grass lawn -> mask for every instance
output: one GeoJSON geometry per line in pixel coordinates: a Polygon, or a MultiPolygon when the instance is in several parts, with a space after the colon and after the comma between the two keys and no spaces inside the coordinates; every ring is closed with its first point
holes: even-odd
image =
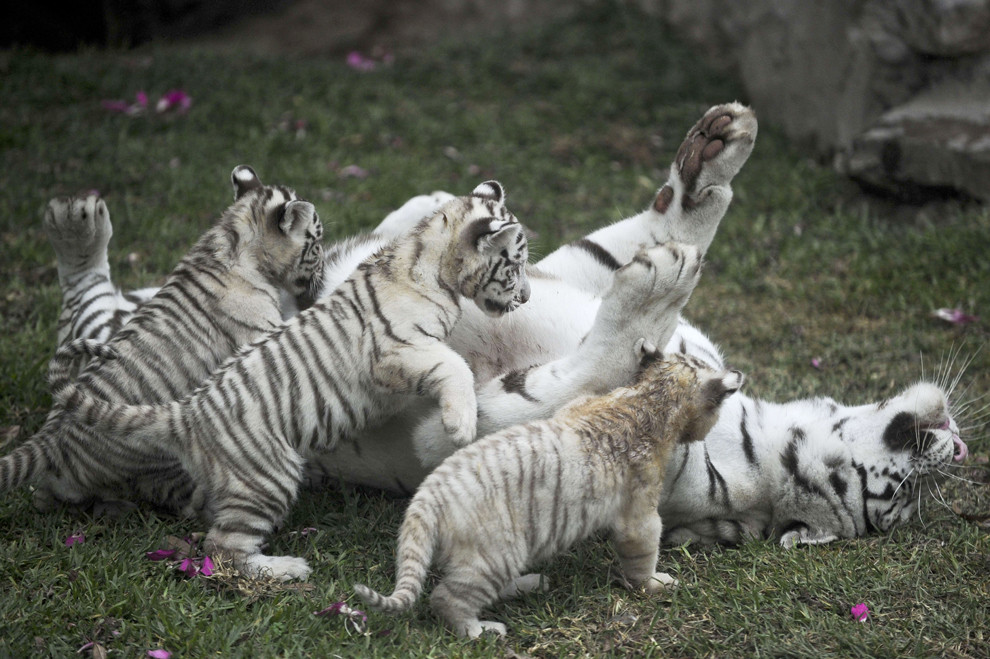
{"type": "MultiPolygon", "coordinates": [[[[990,656],[990,478],[987,404],[990,385],[990,210],[951,200],[913,208],[865,202],[856,190],[764,124],[750,161],[735,182],[736,197],[709,253],[709,264],[687,314],[722,345],[731,363],[748,374],[748,393],[776,400],[823,394],[850,403],[882,399],[923,376],[962,374],[954,403],[971,403],[960,419],[972,456],[961,481],[945,482],[912,523],[888,535],[788,551],[760,541],[737,548],[681,547],[661,552],[663,568],[679,577],[683,587],[658,601],[627,592],[610,581],[613,554],[605,540],[587,541],[546,567],[552,590],[495,606],[491,616],[510,625],[506,638],[461,642],[435,622],[424,599],[410,616],[372,615],[363,634],[343,617],[312,614],[341,599],[357,605],[350,586],[376,572],[392,575],[393,542],[405,503],[376,493],[335,490],[305,493],[270,552],[304,555],[316,569],[307,588],[241,591],[203,579],[189,579],[143,556],[170,537],[204,529],[142,511],[113,522],[73,513],[35,514],[26,488],[0,499],[0,656],[75,656],[76,650],[132,657],[163,647],[177,656],[544,657],[569,656],[990,656]],[[933,309],[958,306],[985,319],[962,327],[935,319],[933,309]],[[863,601],[871,608],[868,622],[853,622],[848,608],[863,601]],[[67,548],[65,539],[80,531],[87,541],[67,548]]],[[[266,182],[287,183],[316,204],[332,238],[369,228],[408,197],[437,188],[464,194],[487,177],[504,183],[511,208],[535,233],[533,256],[649,205],[682,136],[709,105],[745,97],[735,82],[710,69],[670,31],[627,8],[606,7],[525,35],[447,43],[363,73],[340,59],[285,59],[157,49],[50,56],[21,51],[0,53],[0,438],[5,453],[40,427],[51,402],[44,382],[60,301],[54,255],[42,230],[41,213],[49,197],[97,189],[109,205],[115,229],[111,250],[113,274],[124,288],[156,284],[230,200],[229,173],[236,164],[251,164],[266,182]],[[101,102],[147,92],[152,102],[171,88],[183,88],[193,100],[189,112],[130,116],[105,110],[101,102]]]]}

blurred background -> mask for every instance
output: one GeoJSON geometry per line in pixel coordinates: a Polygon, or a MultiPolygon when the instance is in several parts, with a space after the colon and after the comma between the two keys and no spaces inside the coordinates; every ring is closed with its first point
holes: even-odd
{"type": "MultiPolygon", "coordinates": [[[[823,3],[800,0],[636,0],[629,3],[663,20],[711,64],[738,79],[764,124],[770,123],[813,152],[814,156],[870,190],[910,203],[955,196],[990,201],[990,0],[832,0],[823,3]]],[[[214,0],[89,0],[75,3],[8,3],[0,46],[27,46],[50,52],[68,52],[83,48],[135,48],[148,43],[179,42],[224,49],[248,48],[257,53],[314,56],[361,52],[400,52],[421,48],[443,38],[479,39],[564,18],[594,0],[509,0],[500,3],[477,0],[214,0]]]]}

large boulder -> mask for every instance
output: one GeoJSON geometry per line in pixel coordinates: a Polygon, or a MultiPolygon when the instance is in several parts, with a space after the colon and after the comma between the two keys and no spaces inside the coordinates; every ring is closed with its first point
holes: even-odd
{"type": "Polygon", "coordinates": [[[990,0],[835,0],[826,3],[795,0],[641,0],[642,5],[661,14],[678,32],[708,53],[712,61],[736,71],[762,121],[779,127],[817,152],[822,158],[834,160],[841,170],[877,189],[915,195],[927,188],[952,189],[982,199],[990,199],[990,179],[985,172],[990,153],[990,123],[985,115],[990,102],[990,0]]]}

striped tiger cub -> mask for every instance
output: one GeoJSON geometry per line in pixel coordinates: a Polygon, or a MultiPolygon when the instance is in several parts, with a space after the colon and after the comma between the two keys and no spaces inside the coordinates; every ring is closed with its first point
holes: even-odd
{"type": "MultiPolygon", "coordinates": [[[[317,291],[323,274],[322,224],[311,203],[297,199],[291,188],[263,185],[251,167],[239,166],[230,175],[236,200],[175,268],[165,284],[107,343],[119,360],[89,363],[74,386],[77,391],[118,404],[170,400],[187,393],[241,346],[281,325],[281,296],[309,298],[317,291]]],[[[5,491],[29,483],[35,483],[34,504],[43,511],[57,502],[115,507],[111,502],[143,501],[170,511],[193,516],[200,504],[194,484],[177,461],[152,444],[125,444],[77,423],[57,403],[40,431],[0,460],[0,490],[5,491]]],[[[50,202],[45,221],[59,254],[59,274],[64,286],[71,283],[82,268],[91,274],[94,260],[106,263],[105,245],[111,234],[109,213],[104,201],[92,196],[86,199],[57,199],[50,202]],[[70,251],[72,233],[78,237],[77,259],[70,251]]],[[[73,379],[73,356],[94,352],[78,341],[67,344],[53,361],[50,375],[54,389],[62,389],[73,379]]],[[[73,326],[80,331],[103,316],[91,314],[107,291],[92,297],[75,309],[73,326]]]]}
{"type": "Polygon", "coordinates": [[[79,419],[134,446],[159,446],[178,457],[197,482],[209,490],[207,510],[213,521],[205,542],[209,552],[228,556],[240,570],[253,574],[266,573],[283,580],[308,577],[311,571],[304,558],[265,556],[260,551],[263,540],[282,521],[295,497],[306,460],[315,450],[331,450],[339,442],[388,417],[415,395],[439,398],[445,430],[461,445],[474,439],[477,413],[473,377],[467,363],[444,342],[461,314],[460,297],[466,297],[493,317],[513,310],[530,298],[525,268],[528,253],[524,229],[504,205],[504,190],[492,180],[477,187],[470,196],[452,199],[400,240],[389,243],[359,265],[356,271],[328,296],[222,366],[204,386],[183,400],[160,406],[118,406],[69,387],[60,394],[66,407],[77,410],[79,419]]]}
{"type": "Polygon", "coordinates": [[[579,399],[548,420],[532,422],[495,433],[453,454],[427,477],[410,503],[398,536],[396,589],[388,598],[359,583],[353,589],[371,608],[391,612],[408,610],[418,597],[432,562],[440,563],[443,576],[430,598],[433,610],[460,636],[475,637],[487,630],[505,634],[504,624],[477,619],[481,610],[494,601],[541,587],[542,575],[522,573],[533,563],[549,558],[600,529],[611,529],[626,586],[657,592],[677,581],[656,569],[662,525],[657,509],[667,463],[676,442],[701,441],[715,421],[722,401],[742,386],[742,375],[737,371],[715,371],[699,360],[678,354],[663,357],[641,339],[636,348],[644,351],[644,363],[635,383],[602,396],[579,399]]]}

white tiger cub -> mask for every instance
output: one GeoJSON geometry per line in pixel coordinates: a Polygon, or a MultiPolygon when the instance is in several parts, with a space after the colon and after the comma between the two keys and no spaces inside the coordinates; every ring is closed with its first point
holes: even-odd
{"type": "Polygon", "coordinates": [[[238,568],[253,574],[265,572],[278,579],[307,578],[311,570],[303,558],[265,556],[259,551],[265,538],[283,519],[293,502],[307,457],[315,450],[325,450],[395,412],[411,395],[439,398],[445,430],[461,444],[474,440],[477,414],[472,374],[465,360],[443,343],[460,317],[462,295],[493,317],[513,310],[530,298],[525,266],[528,254],[524,229],[505,206],[502,185],[492,180],[478,186],[470,196],[454,199],[420,223],[410,235],[379,250],[329,296],[227,362],[201,388],[183,400],[160,406],[118,406],[66,387],[59,396],[63,404],[100,431],[115,434],[127,445],[161,447],[178,457],[195,482],[208,490],[207,511],[213,522],[205,541],[208,552],[230,556],[238,568]]]}
{"type": "Polygon", "coordinates": [[[499,599],[541,587],[542,575],[522,573],[532,564],[549,558],[599,530],[610,528],[626,584],[653,593],[677,582],[666,573],[656,571],[662,524],[656,505],[675,443],[701,440],[717,418],[721,402],[741,387],[743,376],[737,371],[713,370],[699,360],[678,353],[664,357],[641,339],[635,350],[644,352],[644,364],[634,383],[600,397],[587,397],[569,404],[549,420],[530,422],[493,434],[451,455],[424,481],[410,503],[399,531],[395,590],[388,598],[359,583],[353,589],[371,608],[391,612],[408,610],[419,596],[431,564],[438,563],[443,576],[431,595],[432,609],[460,636],[475,637],[487,630],[505,634],[505,624],[477,619],[482,609],[499,599]]]}
{"type": "MultiPolygon", "coordinates": [[[[283,186],[264,186],[250,166],[238,166],[231,174],[235,200],[213,227],[204,234],[172,272],[164,286],[114,335],[106,348],[121,357],[115,362],[90,363],[74,386],[90,395],[120,404],[173,399],[189,391],[237,349],[281,324],[280,297],[311,297],[319,288],[325,265],[322,248],[322,224],[311,203],[297,199],[294,191],[283,186]]],[[[198,504],[194,485],[177,462],[153,445],[125,445],[72,421],[57,404],[39,432],[0,460],[0,492],[35,482],[34,505],[43,510],[60,501],[72,504],[145,501],[168,511],[194,514],[198,504]]],[[[64,286],[79,278],[84,284],[88,273],[99,285],[99,261],[106,265],[105,246],[111,232],[106,202],[91,196],[86,199],[54,199],[49,205],[44,221],[59,251],[59,274],[64,286]],[[77,258],[68,258],[72,236],[87,246],[103,245],[103,250],[76,250],[77,258]]],[[[73,379],[72,360],[78,353],[94,352],[85,338],[66,345],[51,363],[52,388],[61,389],[73,379]]],[[[67,320],[78,333],[115,317],[96,312],[103,297],[114,297],[105,290],[81,303],[67,320]]]]}

